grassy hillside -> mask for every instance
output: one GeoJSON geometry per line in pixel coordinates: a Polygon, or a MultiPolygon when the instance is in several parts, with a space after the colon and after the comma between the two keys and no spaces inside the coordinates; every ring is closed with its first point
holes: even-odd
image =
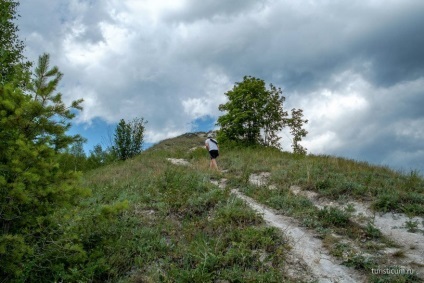
{"type": "MultiPolygon", "coordinates": [[[[84,185],[92,190],[92,196],[84,201],[82,206],[63,213],[62,217],[72,219],[73,223],[69,229],[78,236],[78,240],[86,249],[86,265],[73,268],[75,277],[83,281],[108,282],[297,282],[287,271],[290,246],[286,238],[279,230],[267,226],[259,215],[255,213],[243,202],[230,194],[230,188],[236,188],[255,199],[296,219],[303,225],[315,231],[325,242],[332,254],[341,256],[349,248],[334,236],[334,232],[353,241],[361,239],[361,249],[369,251],[377,250],[384,246],[396,246],[389,240],[384,238],[372,224],[366,226],[352,225],[348,212],[335,209],[317,209],[308,199],[291,193],[290,186],[297,185],[335,201],[352,199],[371,203],[375,211],[390,211],[403,212],[410,216],[424,216],[424,180],[414,173],[403,175],[382,167],[329,156],[309,156],[301,157],[269,148],[243,149],[222,149],[218,164],[225,172],[212,172],[208,169],[209,161],[207,152],[202,148],[205,137],[201,134],[186,134],[176,138],[162,141],[132,160],[115,164],[87,173],[84,177],[84,185]],[[273,190],[260,189],[249,183],[249,175],[261,172],[270,172],[269,181],[276,186],[273,190]],[[183,158],[190,162],[191,166],[177,166],[166,160],[170,158],[183,158]],[[227,188],[222,190],[210,182],[223,178],[227,179],[227,188]]],[[[370,261],[358,254],[352,254],[344,263],[358,270],[366,270],[376,265],[382,259],[376,258],[370,261]]]]}

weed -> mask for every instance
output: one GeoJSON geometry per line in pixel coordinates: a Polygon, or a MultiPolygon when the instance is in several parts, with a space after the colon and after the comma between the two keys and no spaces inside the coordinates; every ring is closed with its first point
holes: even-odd
{"type": "Polygon", "coordinates": [[[328,208],[329,207],[323,207],[325,208],[319,210],[317,214],[317,215],[321,222],[324,227],[346,227],[350,222],[349,218],[349,214],[336,208],[332,207],[328,208]]]}
{"type": "Polygon", "coordinates": [[[392,254],[392,256],[397,258],[401,258],[405,257],[405,251],[401,249],[398,250],[392,254]]]}
{"type": "Polygon", "coordinates": [[[379,210],[384,212],[395,211],[399,210],[398,203],[399,205],[399,192],[395,191],[389,191],[387,192],[382,194],[378,196],[378,198],[374,201],[373,206],[374,209],[379,210]]]}
{"type": "Polygon", "coordinates": [[[405,222],[405,228],[406,228],[408,232],[414,233],[418,231],[419,230],[418,227],[418,220],[412,221],[413,220],[409,220],[405,222]]]}
{"type": "Polygon", "coordinates": [[[351,214],[356,211],[356,210],[353,204],[349,203],[345,208],[344,210],[348,213],[351,214]]]}
{"type": "Polygon", "coordinates": [[[239,226],[244,227],[251,225],[255,225],[263,223],[263,219],[247,206],[243,201],[236,198],[234,198],[224,205],[218,208],[215,213],[216,217],[214,220],[213,224],[223,225],[223,224],[239,226]]]}
{"type": "Polygon", "coordinates": [[[374,226],[371,222],[368,222],[366,227],[365,228],[366,236],[369,238],[373,239],[377,239],[381,238],[382,234],[380,230],[374,226]]]}
{"type": "Polygon", "coordinates": [[[372,270],[372,269],[377,267],[377,265],[374,260],[370,257],[367,257],[361,254],[358,254],[354,252],[352,252],[347,255],[347,259],[343,262],[343,265],[350,267],[352,267],[359,270],[372,270]]]}
{"type": "Polygon", "coordinates": [[[330,180],[327,177],[326,179],[316,182],[315,187],[318,192],[322,192],[327,190],[331,188],[332,185],[330,180]]]}
{"type": "Polygon", "coordinates": [[[344,243],[338,243],[330,250],[330,254],[338,258],[344,258],[347,254],[351,253],[352,249],[351,248],[348,244],[344,243]]]}

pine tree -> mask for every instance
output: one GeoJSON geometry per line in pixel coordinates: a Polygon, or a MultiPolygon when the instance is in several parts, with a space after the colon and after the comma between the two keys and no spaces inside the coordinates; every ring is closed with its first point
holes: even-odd
{"type": "Polygon", "coordinates": [[[81,100],[75,101],[68,107],[62,102],[60,94],[53,94],[55,90],[60,77],[57,68],[48,69],[48,55],[42,55],[29,92],[12,83],[0,84],[0,221],[0,274],[2,278],[19,278],[22,274],[22,262],[28,261],[39,252],[41,242],[49,225],[49,218],[56,209],[75,203],[87,191],[79,187],[77,183],[77,174],[70,172],[64,172],[59,165],[60,150],[79,140],[80,136],[70,136],[65,133],[70,126],[69,120],[75,116],[70,110],[81,109],[81,100]]]}
{"type": "Polygon", "coordinates": [[[24,44],[18,37],[18,32],[19,30],[17,26],[14,22],[18,16],[16,13],[17,8],[19,4],[17,1],[7,0],[0,0],[0,77],[0,83],[4,84],[8,82],[14,81],[21,84],[25,81],[22,76],[31,64],[28,62],[24,62],[23,49],[24,51],[24,44]]]}
{"type": "MultiPolygon", "coordinates": [[[[40,57],[39,64],[31,81],[29,69],[30,63],[24,61],[23,51],[24,46],[18,37],[18,28],[13,21],[17,19],[16,10],[19,2],[10,0],[0,0],[0,278],[5,282],[27,282],[30,275],[33,282],[37,281],[36,273],[51,274],[42,263],[46,247],[56,240],[51,232],[57,230],[57,226],[51,227],[52,217],[57,210],[72,205],[89,192],[79,187],[77,174],[73,172],[65,172],[59,165],[60,151],[82,138],[78,136],[70,136],[65,133],[70,127],[70,121],[75,115],[72,111],[81,109],[81,100],[74,101],[70,106],[64,104],[60,94],[53,94],[62,76],[57,67],[49,68],[49,56],[45,54],[40,57]]],[[[63,249],[56,252],[64,255],[63,249]]],[[[57,245],[52,249],[61,249],[57,245]]],[[[52,262],[50,258],[45,260],[52,262]]],[[[46,278],[42,276],[37,279],[46,278]]]]}
{"type": "Polygon", "coordinates": [[[31,82],[30,88],[32,100],[35,106],[32,109],[32,115],[37,118],[33,121],[36,121],[35,127],[29,127],[27,133],[35,141],[41,144],[47,144],[51,146],[58,152],[71,144],[82,140],[81,136],[71,136],[65,135],[71,125],[70,121],[75,117],[75,113],[71,110],[82,110],[81,104],[84,100],[80,99],[72,102],[70,106],[66,106],[62,100],[62,93],[55,93],[57,87],[63,75],[56,66],[49,68],[50,58],[48,54],[44,54],[39,57],[38,64],[34,73],[34,77],[31,82]]]}

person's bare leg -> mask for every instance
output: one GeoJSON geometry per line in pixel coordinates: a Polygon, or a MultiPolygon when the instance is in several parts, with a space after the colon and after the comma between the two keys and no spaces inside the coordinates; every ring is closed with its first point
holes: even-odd
{"type": "Polygon", "coordinates": [[[216,169],[217,171],[218,169],[218,165],[217,167],[216,159],[212,159],[211,161],[212,165],[212,168],[216,169]]]}

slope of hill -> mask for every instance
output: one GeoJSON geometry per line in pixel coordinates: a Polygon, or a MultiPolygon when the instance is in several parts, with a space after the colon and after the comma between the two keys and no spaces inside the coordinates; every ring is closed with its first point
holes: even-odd
{"type": "Polygon", "coordinates": [[[270,148],[244,148],[232,149],[222,148],[218,163],[222,172],[209,171],[208,152],[203,148],[206,133],[192,133],[160,142],[133,159],[86,173],[83,183],[94,192],[75,213],[80,215],[75,226],[88,253],[86,265],[78,271],[93,281],[128,282],[400,282],[422,282],[424,259],[424,180],[414,173],[403,175],[385,168],[345,159],[328,156],[297,156],[270,148]],[[175,165],[172,160],[185,160],[175,165]]]}

